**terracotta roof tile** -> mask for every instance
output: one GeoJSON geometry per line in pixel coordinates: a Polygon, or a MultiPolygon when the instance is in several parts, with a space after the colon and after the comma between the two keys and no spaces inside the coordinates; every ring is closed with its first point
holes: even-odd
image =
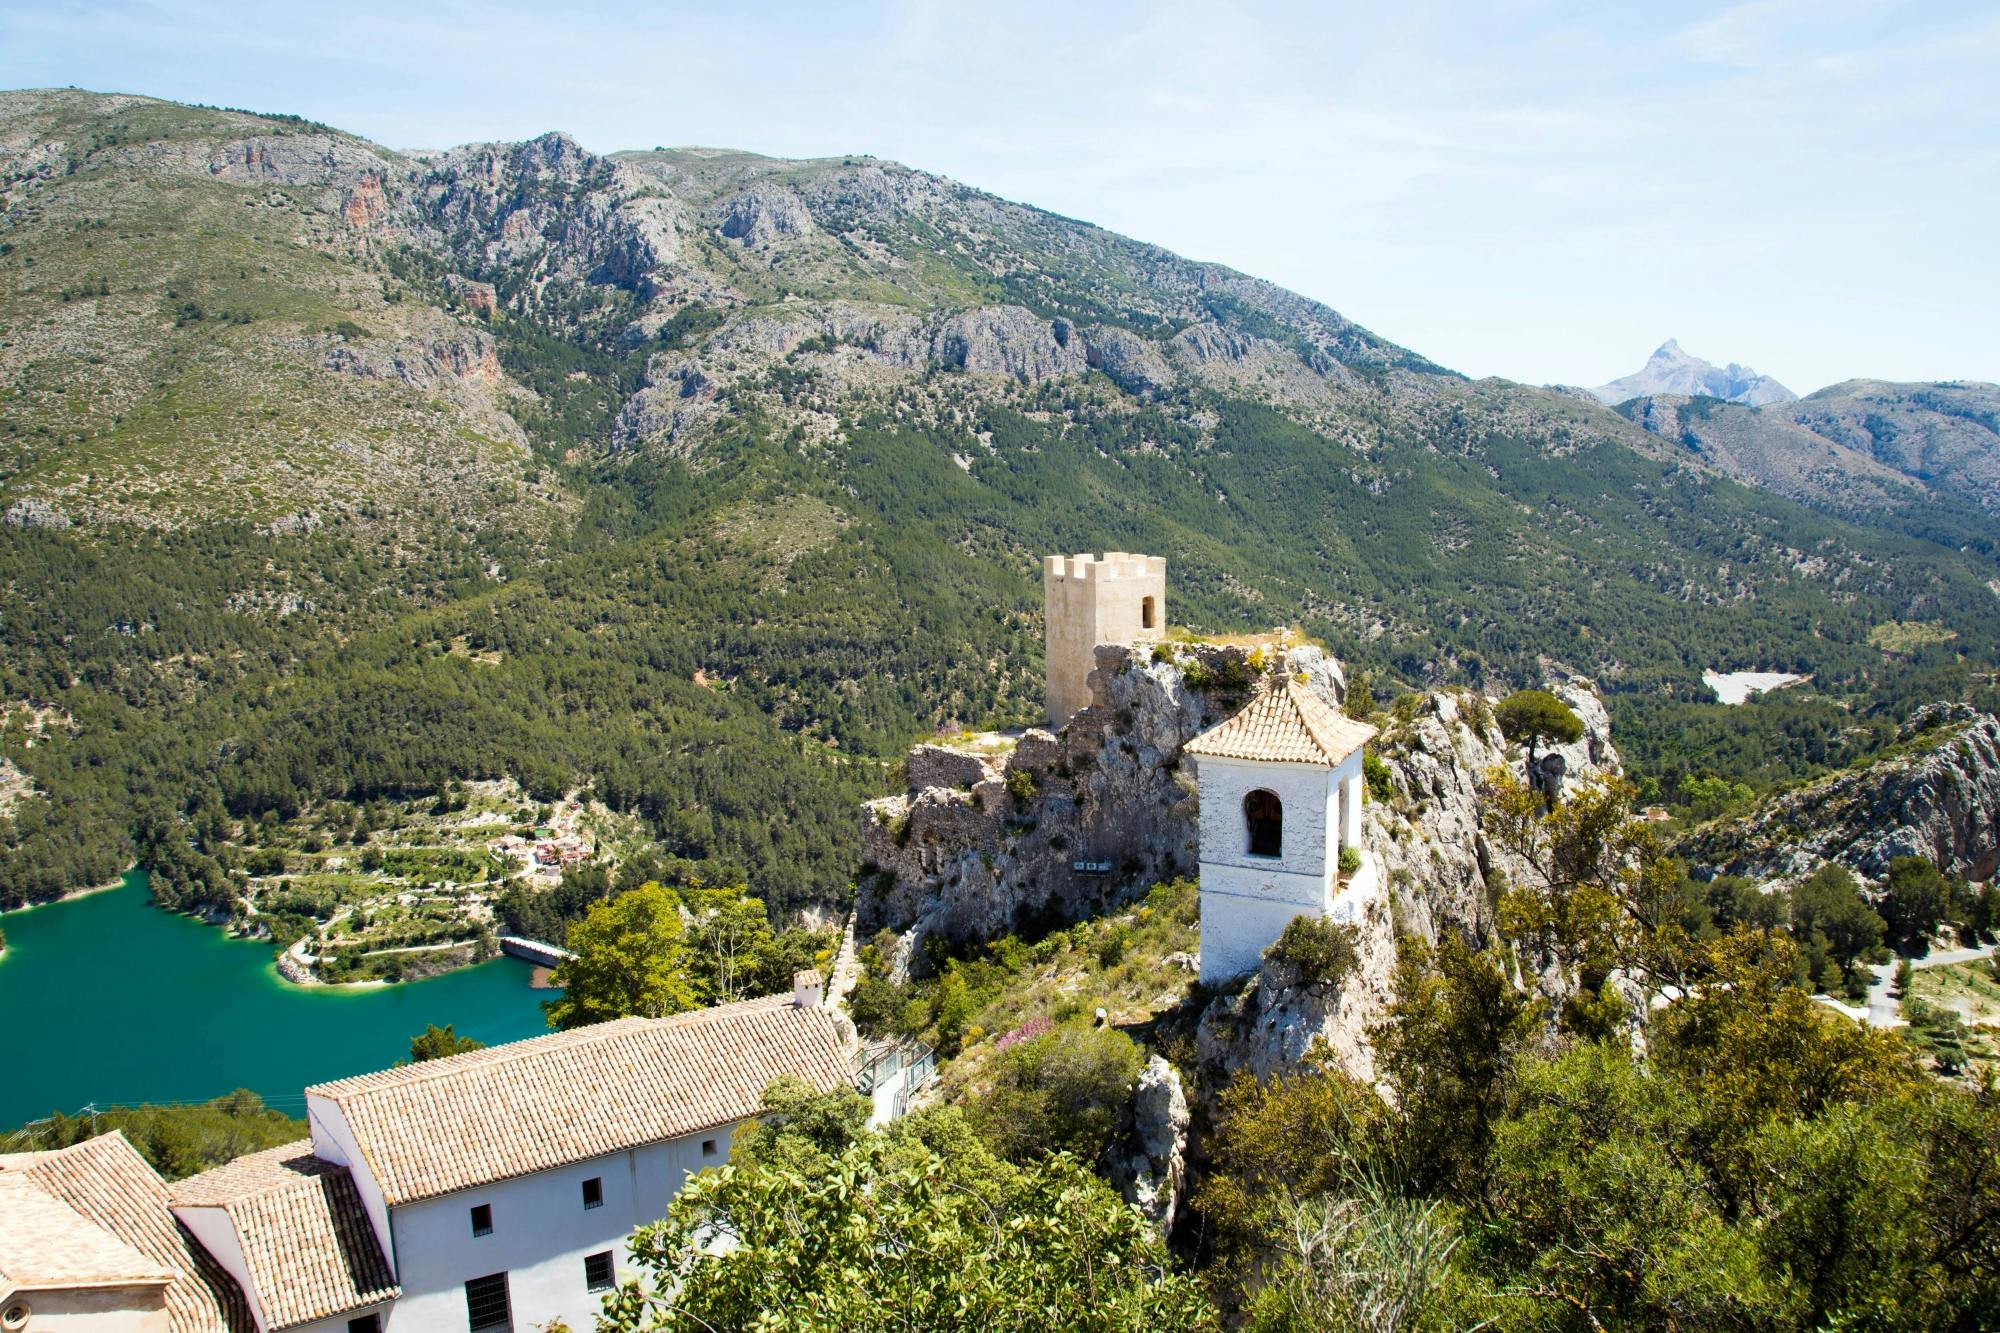
{"type": "Polygon", "coordinates": [[[1287,678],[1278,685],[1267,684],[1235,715],[1186,744],[1184,751],[1195,755],[1274,762],[1292,762],[1337,766],[1377,734],[1377,728],[1341,715],[1310,690],[1287,678]]]}
{"type": "Polygon", "coordinates": [[[115,1286],[164,1286],[174,1275],[172,1270],[117,1238],[51,1194],[20,1171],[0,1172],[0,1297],[13,1290],[64,1289],[115,1286]]]}
{"type": "Polygon", "coordinates": [[[310,1139],[245,1156],[170,1187],[177,1208],[212,1207],[223,1209],[241,1246],[253,1293],[269,1329],[277,1330],[395,1299],[401,1294],[348,1169],[314,1156],[310,1139]]]}
{"type": "Polygon", "coordinates": [[[306,1093],[337,1102],[376,1182],[391,1207],[733,1123],[759,1111],[764,1088],[779,1075],[792,1074],[825,1091],[852,1082],[854,1071],[848,1041],[835,1015],[822,1008],[800,1009],[782,995],[655,1019],[630,1018],[309,1087],[306,1093]]]}
{"type": "Polygon", "coordinates": [[[0,1167],[19,1173],[93,1223],[173,1273],[166,1289],[166,1304],[173,1333],[254,1333],[254,1322],[239,1286],[172,1216],[167,1185],[117,1130],[60,1150],[8,1158],[0,1167]]]}

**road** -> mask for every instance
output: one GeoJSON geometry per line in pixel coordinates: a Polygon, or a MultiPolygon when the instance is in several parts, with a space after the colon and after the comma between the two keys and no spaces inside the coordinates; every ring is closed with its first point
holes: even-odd
{"type": "MultiPolygon", "coordinates": [[[[1872,968],[1876,978],[1868,993],[1866,1021],[1871,1025],[1886,1028],[1906,1025],[1900,1013],[1900,1000],[1892,995],[1893,983],[1899,959],[1872,968]]],[[[1914,969],[1921,970],[1989,957],[1994,954],[1996,946],[1989,944],[1985,946],[1932,952],[1924,958],[1911,960],[1914,969]]]]}

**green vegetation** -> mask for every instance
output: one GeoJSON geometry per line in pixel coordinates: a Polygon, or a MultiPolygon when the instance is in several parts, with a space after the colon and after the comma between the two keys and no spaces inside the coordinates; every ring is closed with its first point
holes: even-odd
{"type": "Polygon", "coordinates": [[[1021,1167],[996,1158],[951,1110],[919,1114],[880,1134],[865,1130],[865,1104],[848,1094],[833,1094],[831,1105],[779,1088],[775,1122],[740,1139],[728,1166],[695,1176],[675,1199],[664,1221],[636,1232],[630,1250],[647,1283],[629,1282],[606,1304],[608,1328],[699,1332],[766,1326],[782,1310],[782,1327],[801,1330],[908,1327],[944,1330],[1014,1329],[1136,1333],[1156,1329],[1214,1329],[1216,1317],[1196,1280],[1170,1271],[1163,1245],[1142,1218],[1076,1160],[1061,1152],[1021,1167]],[[732,1238],[728,1248],[712,1244],[716,1234],[732,1238]]]}
{"type": "Polygon", "coordinates": [[[1518,691],[1508,696],[1494,707],[1494,717],[1504,736],[1510,741],[1528,746],[1530,763],[1534,761],[1540,744],[1570,744],[1582,736],[1582,723],[1573,710],[1548,691],[1535,689],[1518,691]]]}
{"type": "Polygon", "coordinates": [[[307,1123],[266,1107],[257,1094],[241,1089],[205,1103],[104,1108],[70,1115],[61,1113],[0,1137],[0,1151],[36,1151],[65,1147],[105,1133],[122,1132],[147,1161],[167,1179],[175,1180],[218,1166],[239,1156],[306,1138],[307,1123]]]}
{"type": "Polygon", "coordinates": [[[552,1026],[567,1029],[627,1016],[659,1017],[699,1007],[691,977],[680,898],[671,888],[651,882],[591,908],[587,916],[569,930],[566,943],[575,956],[560,963],[550,981],[564,993],[544,1005],[552,1026]]]}
{"type": "MultiPolygon", "coordinates": [[[[1399,1327],[1496,1329],[1984,1327],[2000,1306],[2000,1177],[1993,1169],[2000,1117],[1990,1097],[1925,1077],[1904,1040],[1860,1027],[1813,1003],[1795,982],[1805,963],[1787,935],[1740,921],[1727,933],[1697,939],[1672,908],[1674,871],[1643,833],[1608,814],[1617,801],[1584,791],[1544,815],[1523,796],[1500,801],[1490,833],[1527,859],[1536,873],[1502,900],[1502,938],[1478,952],[1450,933],[1432,951],[1405,940],[1393,1003],[1372,1036],[1389,1100],[1326,1063],[1260,1082],[1244,1074],[1224,1095],[1208,1151],[1217,1168],[1196,1197],[1218,1259],[1211,1275],[1225,1301],[1259,1331],[1365,1327],[1390,1308],[1399,1327]],[[1575,994],[1558,1012],[1510,980],[1523,953],[1556,962],[1575,994]],[[1613,962],[1641,983],[1641,998],[1672,977],[1679,998],[1631,1010],[1596,978],[1613,962]],[[1643,1058],[1621,1024],[1628,1015],[1646,1026],[1643,1058]]],[[[1961,1059],[1963,1028],[1928,1016],[1918,1034],[1947,1072],[1961,1059]]],[[[1846,904],[1810,909],[1815,931],[1842,930],[1857,914],[1846,904]]],[[[1814,888],[1815,905],[1842,887],[1830,879],[1814,888]]]]}
{"type": "Polygon", "coordinates": [[[455,1031],[454,1025],[448,1024],[442,1027],[432,1024],[422,1033],[412,1038],[410,1044],[410,1062],[417,1063],[483,1049],[486,1044],[472,1037],[461,1037],[455,1031]]]}
{"type": "Polygon", "coordinates": [[[571,1028],[625,1016],[659,1017],[693,1008],[786,991],[795,973],[832,957],[837,932],[799,928],[773,932],[763,903],[740,887],[710,888],[697,883],[679,890],[650,881],[590,903],[582,919],[569,927],[565,944],[576,956],[559,964],[550,979],[564,994],[544,1004],[554,1027],[571,1028]]]}
{"type": "Polygon", "coordinates": [[[1356,927],[1319,916],[1298,916],[1289,922],[1277,940],[1263,953],[1267,960],[1290,969],[1300,985],[1315,993],[1324,994],[1337,989],[1359,961],[1357,944],[1359,933],[1356,927]]]}

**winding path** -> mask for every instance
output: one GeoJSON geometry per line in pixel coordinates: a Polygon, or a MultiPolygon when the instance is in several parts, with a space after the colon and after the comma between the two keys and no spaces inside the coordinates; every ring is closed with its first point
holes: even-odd
{"type": "MultiPolygon", "coordinates": [[[[1894,958],[1889,962],[1871,967],[1876,979],[1869,991],[1865,1020],[1869,1025],[1886,1028],[1904,1026],[1907,1021],[1900,1015],[1900,1000],[1892,995],[1894,978],[1899,960],[1894,958]]],[[[1922,959],[1911,959],[1913,970],[1920,970],[1991,957],[1997,945],[1989,944],[1981,947],[1934,951],[1922,959]]],[[[1852,1007],[1841,1006],[1845,1012],[1859,1016],[1852,1007]]]]}

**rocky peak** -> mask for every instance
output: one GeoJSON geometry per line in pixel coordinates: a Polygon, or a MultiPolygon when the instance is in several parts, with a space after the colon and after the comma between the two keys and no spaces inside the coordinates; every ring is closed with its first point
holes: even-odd
{"type": "Polygon", "coordinates": [[[1671,337],[1658,347],[1639,371],[1589,391],[1607,404],[1615,405],[1632,399],[1660,394],[1711,397],[1753,406],[1795,400],[1797,395],[1773,379],[1733,362],[1722,368],[1684,351],[1671,337]]]}

